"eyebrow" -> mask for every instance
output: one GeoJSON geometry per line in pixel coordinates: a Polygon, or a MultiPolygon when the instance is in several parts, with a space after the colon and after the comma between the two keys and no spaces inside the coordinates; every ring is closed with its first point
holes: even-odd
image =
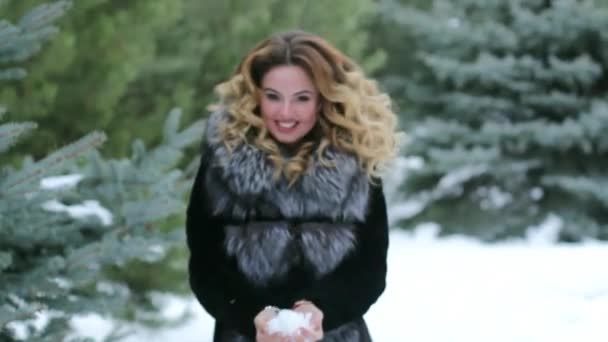
{"type": "MultiPolygon", "coordinates": [[[[302,90],[293,94],[293,96],[307,94],[315,94],[311,91],[309,90],[302,90]]],[[[271,91],[276,93],[279,94],[281,93],[272,88],[263,88],[264,91],[271,91]]]]}

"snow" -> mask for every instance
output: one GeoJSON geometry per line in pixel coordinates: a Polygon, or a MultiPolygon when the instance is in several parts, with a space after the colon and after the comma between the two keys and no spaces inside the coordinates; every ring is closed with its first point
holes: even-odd
{"type": "MultiPolygon", "coordinates": [[[[84,218],[90,216],[95,216],[101,221],[104,226],[108,226],[112,224],[112,213],[104,207],[96,200],[86,200],[82,203],[68,206],[56,200],[46,201],[42,206],[44,210],[59,212],[67,212],[72,218],[84,218]]],[[[69,174],[67,175],[48,177],[45,178],[40,181],[40,188],[44,190],[55,190],[65,188],[71,188],[76,186],[83,178],[83,176],[79,174],[69,174]]]]}
{"type": "Polygon", "coordinates": [[[79,182],[83,179],[83,176],[79,174],[71,174],[67,175],[50,177],[47,177],[41,180],[40,183],[41,188],[44,189],[50,190],[62,188],[68,188],[73,187],[79,182]]]}
{"type": "Polygon", "coordinates": [[[544,193],[541,187],[535,187],[530,190],[530,197],[535,200],[537,201],[541,199],[543,197],[544,193]]]}
{"type": "Polygon", "coordinates": [[[473,178],[487,172],[487,167],[483,165],[468,165],[456,170],[448,173],[441,178],[438,183],[437,188],[444,191],[449,191],[456,187],[473,178]]]}
{"type": "MultiPolygon", "coordinates": [[[[388,261],[389,267],[386,291],[365,316],[374,340],[381,342],[409,341],[426,342],[487,342],[564,342],[569,341],[608,342],[606,322],[608,315],[608,274],[605,270],[605,262],[608,258],[608,243],[592,241],[576,244],[555,244],[551,234],[561,222],[551,215],[545,222],[535,229],[533,237],[494,244],[488,244],[463,236],[438,237],[438,227],[432,224],[424,225],[409,233],[397,230],[391,231],[388,261]]],[[[194,318],[175,328],[161,331],[140,329],[126,340],[130,342],[178,341],[182,342],[211,341],[213,321],[192,297],[186,298],[167,296],[166,311],[173,317],[179,317],[178,312],[193,311],[194,318]]],[[[99,339],[109,330],[107,323],[95,316],[73,322],[80,331],[95,335],[99,339]]]]}
{"type": "Polygon", "coordinates": [[[453,17],[451,18],[449,18],[447,22],[447,26],[451,28],[458,28],[461,26],[461,22],[459,18],[453,17]]]}
{"type": "Polygon", "coordinates": [[[535,227],[530,227],[526,233],[527,241],[533,244],[549,244],[556,243],[558,240],[560,231],[563,225],[563,220],[558,216],[554,214],[550,214],[539,226],[535,227]]]}
{"type": "Polygon", "coordinates": [[[389,222],[392,223],[397,222],[398,220],[410,218],[421,212],[426,207],[427,201],[424,201],[422,197],[411,200],[407,200],[402,202],[389,208],[390,214],[390,218],[389,222]]]}
{"type": "Polygon", "coordinates": [[[592,244],[576,246],[558,245],[537,246],[524,241],[487,245],[461,237],[431,240],[427,236],[420,241],[413,235],[395,232],[391,236],[390,268],[386,293],[370,311],[367,317],[374,338],[378,341],[552,341],[608,341],[608,335],[603,322],[608,315],[608,274],[602,271],[602,262],[608,255],[606,245],[592,244]]]}
{"type": "MultiPolygon", "coordinates": [[[[569,342],[573,341],[608,342],[608,273],[604,264],[608,257],[608,242],[587,241],[575,244],[556,243],[562,222],[558,215],[551,214],[538,227],[530,227],[525,238],[489,244],[464,236],[439,237],[439,227],[432,223],[421,225],[410,232],[395,229],[391,231],[388,261],[387,289],[365,316],[375,342],[413,341],[422,342],[569,342]]],[[[179,326],[160,330],[135,327],[135,334],[125,338],[127,342],[154,342],[169,341],[192,342],[211,341],[214,322],[191,295],[185,298],[166,294],[157,297],[163,304],[163,315],[169,319],[181,318],[185,312],[194,316],[179,326]]],[[[74,317],[71,324],[81,333],[100,341],[112,331],[112,322],[96,315],[74,317]]],[[[111,224],[112,214],[93,200],[78,205],[66,206],[57,202],[48,203],[49,209],[65,211],[76,217],[96,215],[106,224],[111,224]]],[[[395,191],[390,193],[389,222],[396,222],[397,217],[411,215],[424,203],[416,203],[416,199],[405,200],[395,191]]],[[[468,169],[446,177],[441,184],[450,187],[480,171],[468,169]]],[[[77,176],[47,181],[42,187],[72,186],[80,180],[77,176]]],[[[542,197],[542,188],[531,189],[531,197],[542,197]]],[[[402,164],[411,170],[417,164],[407,159],[402,164]]],[[[391,190],[399,181],[389,182],[386,188],[391,190]]]]}
{"type": "Polygon", "coordinates": [[[415,157],[399,157],[392,161],[387,173],[383,176],[384,188],[384,192],[387,203],[393,203],[389,208],[389,222],[392,224],[400,220],[414,216],[426,208],[428,201],[427,194],[421,195],[414,198],[404,196],[402,190],[399,185],[404,183],[410,171],[420,169],[424,166],[424,162],[422,158],[413,156],[415,157]]]}
{"type": "Polygon", "coordinates": [[[283,309],[278,312],[277,316],[272,319],[268,322],[268,330],[270,334],[274,333],[279,332],[283,335],[287,336],[291,336],[297,333],[300,328],[306,328],[310,326],[311,313],[303,313],[297,312],[293,310],[287,309],[283,309]]]}
{"type": "Polygon", "coordinates": [[[513,195],[495,186],[488,187],[481,187],[477,189],[476,194],[484,199],[480,203],[481,209],[499,209],[512,202],[513,202],[513,195]]]}
{"type": "Polygon", "coordinates": [[[78,218],[83,218],[89,216],[95,216],[99,218],[103,225],[107,226],[112,224],[112,216],[111,212],[99,204],[99,202],[95,200],[86,200],[81,204],[77,204],[68,206],[56,200],[51,200],[43,204],[44,210],[59,212],[67,212],[71,217],[78,218]]]}

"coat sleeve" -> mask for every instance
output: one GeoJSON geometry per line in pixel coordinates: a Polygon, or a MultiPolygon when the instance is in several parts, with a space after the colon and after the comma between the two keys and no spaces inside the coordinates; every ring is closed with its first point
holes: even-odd
{"type": "Polygon", "coordinates": [[[189,265],[188,269],[190,286],[197,299],[206,311],[218,321],[227,322],[234,328],[243,332],[252,333],[254,316],[263,308],[263,303],[255,303],[250,300],[245,303],[241,300],[242,294],[237,287],[241,280],[239,278],[234,266],[225,255],[223,247],[224,237],[224,220],[220,217],[212,215],[206,193],[204,180],[208,171],[208,159],[203,151],[200,166],[195,179],[188,204],[186,222],[186,231],[187,243],[190,253],[189,265]]]}
{"type": "Polygon", "coordinates": [[[370,187],[370,201],[365,221],[357,225],[358,239],[356,251],[347,258],[332,272],[299,293],[299,299],[305,299],[314,303],[324,313],[323,328],[328,331],[364,315],[370,307],[384,291],[386,284],[388,237],[388,222],[386,205],[381,183],[370,187]]]}

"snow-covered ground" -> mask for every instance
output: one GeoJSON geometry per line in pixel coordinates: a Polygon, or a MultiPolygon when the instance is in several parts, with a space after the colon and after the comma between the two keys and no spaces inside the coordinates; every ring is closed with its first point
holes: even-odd
{"type": "MultiPolygon", "coordinates": [[[[608,342],[608,243],[591,241],[577,244],[560,244],[555,242],[562,222],[557,216],[551,214],[543,224],[530,228],[525,239],[489,244],[461,236],[437,237],[437,226],[429,225],[422,226],[410,233],[399,230],[392,230],[389,251],[389,268],[386,292],[365,316],[375,342],[399,342],[404,341],[429,342],[608,342]]],[[[163,341],[196,342],[212,341],[213,321],[192,298],[161,297],[166,303],[166,317],[179,317],[186,309],[195,312],[194,318],[177,327],[162,331],[140,329],[125,341],[132,342],[159,342],[163,341]]],[[[76,318],[73,322],[78,331],[100,340],[109,333],[110,323],[96,316],[76,318]]],[[[88,206],[74,208],[52,207],[51,210],[65,210],[74,216],[97,215],[106,220],[112,220],[92,202],[88,206]]],[[[390,205],[389,217],[393,223],[397,218],[409,216],[420,207],[407,201],[404,205],[390,205]]],[[[80,179],[60,178],[49,181],[42,187],[64,186],[76,183],[80,179]]],[[[401,202],[396,194],[389,191],[394,186],[386,186],[387,198],[396,203],[401,202]]],[[[390,184],[399,184],[400,179],[391,179],[390,184]]]]}
{"type": "MultiPolygon", "coordinates": [[[[550,243],[537,238],[494,244],[484,244],[472,239],[461,237],[438,238],[433,228],[425,227],[410,233],[396,230],[392,232],[389,253],[388,285],[384,294],[368,313],[366,318],[375,341],[384,342],[414,341],[419,342],[488,342],[572,342],[576,341],[595,342],[608,342],[608,271],[605,266],[608,259],[608,244],[594,242],[572,245],[550,243]]],[[[130,342],[144,341],[148,342],[163,341],[198,342],[211,341],[213,321],[192,299],[169,298],[167,302],[167,315],[176,316],[185,309],[192,309],[197,315],[183,325],[166,331],[140,331],[126,340],[130,342]]],[[[107,324],[93,316],[75,321],[78,329],[101,336],[107,332],[107,324]]]]}

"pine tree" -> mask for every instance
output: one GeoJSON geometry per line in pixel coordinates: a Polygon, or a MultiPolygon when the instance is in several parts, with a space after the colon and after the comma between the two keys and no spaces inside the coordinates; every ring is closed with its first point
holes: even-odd
{"type": "MultiPolygon", "coordinates": [[[[149,106],[132,111],[119,103],[131,85],[156,58],[156,36],[175,23],[181,10],[181,0],[130,1],[89,0],[85,1],[74,1],[69,13],[57,23],[62,28],[49,44],[45,52],[28,61],[25,65],[30,75],[25,79],[6,84],[0,92],[0,101],[8,106],[7,120],[25,119],[37,122],[40,126],[37,132],[38,139],[24,141],[14,150],[7,153],[3,159],[14,163],[19,160],[21,149],[37,158],[92,130],[104,130],[110,137],[104,146],[105,153],[117,157],[123,157],[129,154],[129,146],[134,136],[143,137],[144,132],[155,136],[154,143],[158,143],[163,136],[154,128],[162,126],[167,112],[178,103],[173,101],[159,113],[159,119],[152,125],[139,125],[149,112],[149,106]],[[80,120],[84,114],[88,120],[80,120]],[[55,133],[61,131],[61,136],[55,133]]],[[[11,0],[6,5],[4,13],[15,21],[23,12],[47,0],[11,0]]]]}
{"type": "MultiPolygon", "coordinates": [[[[378,0],[376,7],[376,14],[370,24],[369,31],[370,36],[369,44],[372,48],[386,52],[386,61],[379,69],[375,70],[374,75],[379,80],[382,85],[392,96],[394,105],[399,108],[407,108],[406,98],[402,95],[403,75],[408,75],[413,72],[418,68],[416,57],[412,52],[417,49],[415,36],[413,37],[412,30],[405,27],[399,27],[399,29],[395,29],[395,13],[403,10],[404,7],[421,9],[426,11],[431,4],[428,0],[378,0]]],[[[402,121],[409,119],[403,116],[400,121],[404,124],[406,123],[402,121]]]]}
{"type": "Polygon", "coordinates": [[[489,240],[524,234],[527,228],[551,217],[558,217],[561,223],[560,238],[568,241],[586,238],[608,239],[608,133],[608,104],[605,96],[608,84],[608,12],[591,1],[557,0],[515,1],[481,0],[438,1],[429,12],[403,8],[393,8],[391,15],[394,24],[412,31],[416,39],[419,66],[411,75],[403,75],[401,89],[410,105],[403,113],[414,122],[408,127],[410,139],[406,154],[417,163],[410,169],[404,186],[410,211],[402,216],[402,226],[412,226],[420,222],[437,222],[445,233],[463,232],[476,235],[489,240]]]}
{"type": "MultiPolygon", "coordinates": [[[[184,197],[191,184],[185,173],[174,167],[183,156],[183,149],[199,140],[203,130],[203,121],[198,121],[184,129],[179,129],[180,111],[173,110],[164,124],[162,143],[148,149],[140,139],[132,143],[132,156],[128,159],[106,159],[95,149],[105,141],[104,133],[93,132],[39,160],[26,158],[20,167],[4,166],[0,172],[0,300],[0,340],[54,341],[81,340],[71,329],[70,319],[76,315],[96,313],[109,317],[124,317],[125,312],[140,304],[139,294],[131,291],[126,283],[109,275],[106,271],[109,267],[125,267],[131,260],[155,261],[161,259],[172,247],[184,245],[183,229],[159,229],[159,222],[167,222],[167,218],[182,214],[185,209],[184,197]]],[[[7,64],[0,72],[4,79],[24,76],[25,72],[16,64],[37,52],[43,42],[56,30],[52,24],[70,4],[63,0],[34,8],[15,25],[0,20],[0,61],[7,64]]],[[[10,122],[0,125],[0,153],[6,152],[19,141],[23,134],[34,129],[36,124],[10,122]]],[[[109,340],[119,337],[125,332],[117,329],[109,340]]]]}
{"type": "MultiPolygon", "coordinates": [[[[369,34],[365,28],[366,22],[370,20],[375,10],[374,4],[367,0],[334,0],[331,5],[322,2],[298,1],[260,0],[254,2],[237,0],[215,1],[183,0],[179,17],[175,25],[160,33],[157,38],[157,56],[129,86],[127,92],[119,104],[119,109],[132,113],[146,113],[139,118],[147,124],[135,127],[138,136],[145,136],[145,141],[157,141],[154,131],[145,131],[145,127],[154,126],[161,122],[167,109],[178,103],[183,110],[185,122],[208,115],[206,107],[216,100],[213,87],[228,78],[240,60],[257,42],[276,32],[293,29],[301,29],[321,35],[339,47],[362,64],[370,72],[382,65],[385,56],[381,50],[369,48],[369,34]]],[[[117,115],[111,127],[123,127],[129,124],[130,117],[117,115]]]]}
{"type": "MultiPolygon", "coordinates": [[[[182,108],[184,123],[190,123],[206,115],[206,106],[214,100],[213,87],[230,75],[240,58],[258,41],[279,30],[299,28],[321,34],[361,62],[370,71],[382,64],[384,56],[380,50],[368,49],[368,35],[364,27],[374,10],[374,4],[368,0],[336,0],[330,5],[321,2],[261,0],[255,2],[238,0],[216,1],[181,0],[129,1],[103,0],[76,1],[69,15],[61,19],[61,31],[53,40],[45,53],[30,61],[27,66],[31,76],[22,81],[13,82],[0,91],[0,101],[9,106],[8,119],[25,119],[39,122],[38,140],[23,142],[4,159],[18,160],[21,147],[37,157],[94,129],[104,130],[110,136],[103,148],[107,155],[122,157],[128,155],[130,142],[133,136],[141,137],[148,145],[158,143],[163,137],[154,127],[162,126],[168,111],[175,106],[182,108]],[[86,112],[89,120],[74,120],[86,112]],[[57,131],[65,132],[60,137],[57,131]]],[[[9,1],[6,10],[7,15],[16,16],[43,0],[9,1]]]]}

